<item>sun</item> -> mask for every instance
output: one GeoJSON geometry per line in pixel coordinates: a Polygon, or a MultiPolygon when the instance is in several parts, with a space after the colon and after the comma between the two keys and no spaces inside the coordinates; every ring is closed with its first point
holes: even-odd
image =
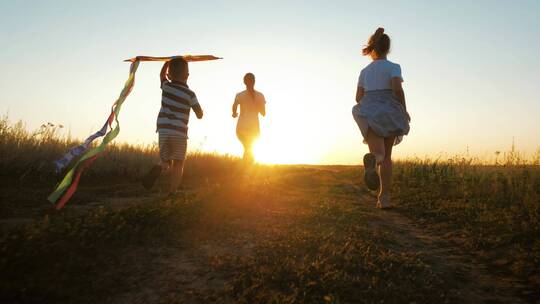
{"type": "Polygon", "coordinates": [[[254,154],[257,162],[265,164],[308,164],[317,163],[319,156],[318,158],[317,148],[311,147],[297,137],[285,128],[274,128],[271,130],[267,130],[261,134],[261,136],[254,145],[254,154]]]}

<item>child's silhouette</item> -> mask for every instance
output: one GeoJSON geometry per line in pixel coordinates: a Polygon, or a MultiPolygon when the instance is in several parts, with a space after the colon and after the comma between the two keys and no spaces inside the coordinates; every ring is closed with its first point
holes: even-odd
{"type": "Polygon", "coordinates": [[[189,71],[188,62],[182,58],[175,58],[164,64],[160,74],[161,87],[162,91],[161,108],[157,120],[157,131],[159,134],[159,148],[161,161],[144,177],[143,184],[147,189],[151,188],[160,174],[163,168],[172,170],[169,191],[169,196],[175,196],[181,186],[183,171],[185,156],[186,158],[188,125],[191,109],[195,112],[197,118],[202,119],[203,112],[195,94],[187,85],[187,80],[189,76],[189,71]]]}
{"type": "Polygon", "coordinates": [[[400,65],[386,60],[390,47],[390,37],[384,33],[384,28],[378,28],[370,38],[367,45],[362,51],[363,55],[370,55],[373,61],[361,71],[358,82],[356,97],[357,104],[353,108],[353,116],[359,127],[364,138],[364,142],[368,144],[370,153],[364,155],[365,179],[366,186],[373,190],[380,189],[377,207],[382,208],[390,207],[390,192],[392,173],[392,163],[391,158],[392,146],[398,144],[404,135],[408,134],[410,117],[406,109],[405,97],[402,85],[403,80],[400,65]],[[377,170],[380,166],[380,178],[377,170]]]}
{"type": "Polygon", "coordinates": [[[247,89],[237,94],[232,109],[232,117],[234,118],[238,117],[238,106],[240,106],[240,114],[238,120],[236,131],[238,139],[240,140],[244,148],[244,153],[243,157],[245,161],[250,163],[254,161],[253,150],[253,143],[260,136],[259,115],[265,116],[265,106],[266,102],[263,94],[254,89],[255,81],[255,76],[251,72],[244,75],[244,83],[247,89]]]}

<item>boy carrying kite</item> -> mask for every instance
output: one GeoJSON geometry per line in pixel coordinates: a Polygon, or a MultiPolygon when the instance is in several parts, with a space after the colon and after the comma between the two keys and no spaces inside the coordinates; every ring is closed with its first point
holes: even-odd
{"type": "Polygon", "coordinates": [[[178,57],[164,63],[160,75],[162,94],[161,107],[157,120],[157,131],[159,135],[159,143],[160,163],[154,166],[143,179],[143,186],[150,191],[163,169],[171,169],[171,177],[169,189],[169,197],[174,197],[178,194],[181,187],[184,163],[187,147],[187,136],[190,111],[192,108],[199,120],[203,117],[203,110],[199,104],[195,93],[188,87],[187,82],[189,75],[189,70],[188,63],[184,58],[178,57]]]}

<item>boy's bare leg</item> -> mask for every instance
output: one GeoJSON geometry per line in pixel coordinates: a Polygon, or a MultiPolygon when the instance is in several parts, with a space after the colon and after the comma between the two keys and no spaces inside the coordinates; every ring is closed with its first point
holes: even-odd
{"type": "Polygon", "coordinates": [[[171,174],[170,193],[175,193],[181,185],[182,181],[183,174],[184,162],[183,160],[176,160],[172,162],[171,170],[172,168],[171,174]]]}
{"type": "Polygon", "coordinates": [[[171,160],[163,161],[165,160],[160,160],[159,164],[157,165],[161,166],[161,169],[165,171],[170,169],[172,161],[171,160]]]}
{"type": "Polygon", "coordinates": [[[160,160],[160,162],[153,166],[149,171],[143,178],[142,180],[142,184],[147,190],[151,190],[157,180],[163,171],[168,169],[169,167],[168,161],[160,160]]]}

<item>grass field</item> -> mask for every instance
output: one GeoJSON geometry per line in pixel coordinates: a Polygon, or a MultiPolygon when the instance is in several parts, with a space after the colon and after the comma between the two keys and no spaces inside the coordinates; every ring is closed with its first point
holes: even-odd
{"type": "Polygon", "coordinates": [[[393,198],[396,208],[386,211],[374,209],[375,194],[366,191],[362,181],[362,168],[354,166],[262,166],[244,167],[237,158],[195,153],[186,162],[186,200],[166,200],[160,192],[162,183],[150,194],[139,187],[140,175],[158,159],[154,147],[113,146],[83,177],[81,188],[65,209],[57,213],[45,199],[59,178],[52,170],[50,163],[73,145],[75,141],[57,136],[58,126],[45,125],[37,132],[27,132],[22,124],[11,124],[5,119],[0,121],[1,232],[0,237],[0,303],[209,303],[483,303],[538,303],[540,299],[540,160],[538,156],[526,160],[513,149],[501,155],[496,164],[487,164],[475,159],[458,157],[442,160],[407,160],[396,162],[393,198]]]}

